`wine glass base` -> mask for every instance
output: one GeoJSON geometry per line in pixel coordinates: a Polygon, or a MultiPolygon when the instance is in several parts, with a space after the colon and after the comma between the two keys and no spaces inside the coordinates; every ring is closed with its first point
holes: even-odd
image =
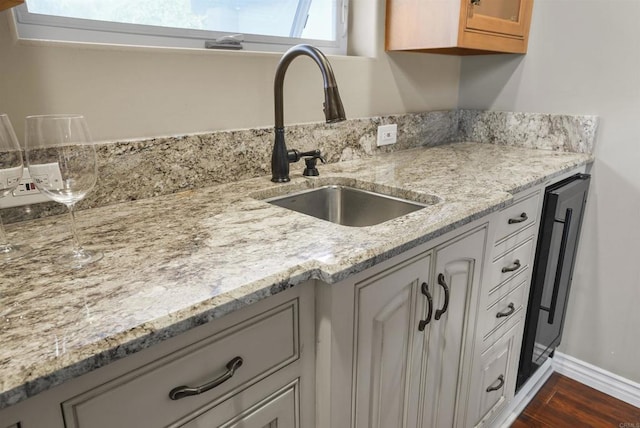
{"type": "Polygon", "coordinates": [[[82,248],[72,250],[72,252],[64,254],[58,257],[57,260],[59,263],[67,265],[75,269],[79,269],[87,265],[97,261],[103,258],[103,253],[98,250],[93,250],[82,248]]]}
{"type": "Polygon", "coordinates": [[[0,263],[9,261],[17,259],[22,257],[31,252],[32,248],[26,245],[5,244],[7,245],[0,245],[0,263]]]}

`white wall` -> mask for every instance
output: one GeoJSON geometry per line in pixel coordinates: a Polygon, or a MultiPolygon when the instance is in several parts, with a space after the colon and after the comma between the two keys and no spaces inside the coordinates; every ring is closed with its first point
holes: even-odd
{"type": "MultiPolygon", "coordinates": [[[[150,49],[119,49],[16,43],[10,29],[8,12],[0,12],[0,111],[8,113],[19,137],[23,134],[23,118],[30,114],[73,112],[86,114],[95,140],[130,139],[262,126],[273,126],[273,76],[280,54],[150,49]]],[[[353,35],[350,49],[370,57],[330,57],[348,118],[455,108],[457,104],[460,59],[455,57],[397,54],[388,55],[383,52],[384,0],[354,0],[352,8],[353,35]]],[[[290,66],[285,83],[285,123],[296,123],[323,120],[322,105],[323,99],[321,74],[309,58],[300,58],[290,66]]]]}
{"type": "Polygon", "coordinates": [[[640,65],[640,2],[636,0],[595,0],[591,1],[563,0],[536,0],[528,54],[524,56],[493,56],[462,59],[460,106],[471,108],[576,114],[595,114],[601,117],[595,153],[597,159],[593,171],[594,175],[575,272],[561,351],[640,383],[640,201],[640,65]]]}

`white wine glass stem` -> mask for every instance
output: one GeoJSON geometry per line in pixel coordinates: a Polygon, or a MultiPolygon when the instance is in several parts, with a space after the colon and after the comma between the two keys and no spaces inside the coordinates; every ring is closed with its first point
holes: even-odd
{"type": "Polygon", "coordinates": [[[0,217],[0,251],[2,251],[8,248],[9,246],[9,241],[6,232],[5,233],[4,227],[1,216],[0,217]]]}
{"type": "Polygon", "coordinates": [[[78,236],[76,223],[75,204],[71,204],[67,206],[69,211],[70,219],[70,226],[72,234],[73,242],[73,252],[77,253],[82,250],[82,246],[78,236]]]}

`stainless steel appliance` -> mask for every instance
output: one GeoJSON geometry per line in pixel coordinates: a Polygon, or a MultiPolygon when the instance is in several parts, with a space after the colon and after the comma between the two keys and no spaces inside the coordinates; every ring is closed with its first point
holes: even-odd
{"type": "Polygon", "coordinates": [[[573,274],[574,260],[578,244],[584,209],[591,175],[578,174],[546,188],[531,286],[518,372],[516,389],[518,390],[531,376],[553,353],[556,347],[560,344],[571,282],[573,274]]]}

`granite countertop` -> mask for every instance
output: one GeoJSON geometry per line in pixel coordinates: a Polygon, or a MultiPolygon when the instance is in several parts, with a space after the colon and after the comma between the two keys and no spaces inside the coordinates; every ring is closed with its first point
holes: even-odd
{"type": "Polygon", "coordinates": [[[61,383],[309,279],[317,279],[332,284],[511,203],[514,194],[568,170],[593,161],[592,155],[473,143],[458,143],[436,147],[412,149],[366,159],[319,166],[321,178],[294,177],[291,183],[277,185],[262,177],[165,196],[80,211],[77,216],[82,241],[104,250],[104,259],[81,270],[70,270],[53,262],[59,251],[70,246],[67,215],[19,223],[6,228],[13,242],[28,243],[36,251],[29,257],[3,266],[0,288],[0,410],[61,383]],[[353,228],[333,224],[265,203],[259,199],[328,183],[348,184],[427,202],[434,194],[440,202],[408,215],[371,227],[353,228]]]}

